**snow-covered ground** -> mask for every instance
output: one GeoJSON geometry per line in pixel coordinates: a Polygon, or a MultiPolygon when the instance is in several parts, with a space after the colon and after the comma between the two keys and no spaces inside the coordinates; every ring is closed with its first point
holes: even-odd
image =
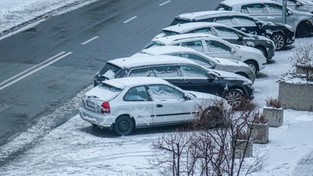
{"type": "Polygon", "coordinates": [[[0,38],[3,34],[18,32],[20,28],[25,27],[25,25],[28,25],[28,21],[37,23],[42,21],[46,19],[46,17],[61,14],[88,4],[98,0],[0,0],[0,38]],[[19,28],[13,28],[17,26],[19,28]]]}
{"type": "MultiPolygon", "coordinates": [[[[152,151],[151,146],[152,142],[168,132],[158,129],[153,132],[147,131],[128,136],[116,137],[105,131],[97,130],[92,130],[91,125],[80,119],[78,114],[66,123],[53,130],[38,142],[29,150],[10,163],[0,168],[0,175],[12,176],[27,175],[37,176],[46,175],[107,175],[111,176],[136,175],[158,175],[156,169],[151,167],[148,163],[148,159],[152,157],[152,151]]],[[[256,150],[260,153],[265,156],[264,167],[260,172],[253,174],[256,176],[267,175],[280,176],[303,175],[313,175],[312,167],[302,167],[311,163],[302,158],[312,158],[313,153],[313,141],[311,135],[313,132],[313,112],[309,112],[289,110],[285,110],[284,122],[282,126],[278,128],[270,128],[270,132],[269,143],[264,145],[255,145],[256,150]]],[[[261,109],[265,104],[265,99],[278,96],[278,85],[277,81],[281,74],[291,69],[291,63],[289,59],[296,47],[303,45],[304,41],[313,39],[296,39],[295,48],[290,50],[277,52],[273,59],[275,62],[268,65],[261,72],[255,82],[255,101],[261,109]]],[[[14,16],[14,11],[19,10],[23,12],[23,7],[32,7],[31,3],[39,3],[43,9],[42,2],[56,4],[63,2],[62,0],[19,0],[1,0],[0,5],[1,9],[0,14],[0,21],[5,18],[5,14],[10,14],[14,16]],[[20,3],[27,5],[19,7],[20,3]]],[[[33,130],[22,134],[21,137],[1,148],[0,149],[0,157],[6,155],[19,145],[23,145],[23,142],[33,138],[34,133],[41,133],[33,130]]],[[[38,128],[36,130],[46,130],[42,129],[38,128]]],[[[30,13],[33,10],[28,9],[30,13]]]]}

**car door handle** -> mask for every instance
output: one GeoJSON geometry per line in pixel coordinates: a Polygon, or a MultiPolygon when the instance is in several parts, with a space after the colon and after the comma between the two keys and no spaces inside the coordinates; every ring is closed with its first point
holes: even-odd
{"type": "Polygon", "coordinates": [[[163,105],[162,104],[158,104],[155,106],[159,107],[163,107],[163,105]]]}

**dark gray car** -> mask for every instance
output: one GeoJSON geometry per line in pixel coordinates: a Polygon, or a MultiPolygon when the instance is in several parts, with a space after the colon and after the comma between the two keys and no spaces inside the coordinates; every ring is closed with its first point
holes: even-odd
{"type": "Polygon", "coordinates": [[[275,46],[273,41],[263,36],[248,34],[241,31],[232,27],[222,24],[218,23],[202,22],[196,22],[192,23],[188,23],[177,25],[167,27],[162,29],[162,32],[155,37],[161,37],[179,34],[190,33],[205,33],[214,35],[227,41],[231,43],[248,46],[256,48],[262,51],[262,52],[267,59],[271,59],[274,55],[275,51],[275,46]]]}

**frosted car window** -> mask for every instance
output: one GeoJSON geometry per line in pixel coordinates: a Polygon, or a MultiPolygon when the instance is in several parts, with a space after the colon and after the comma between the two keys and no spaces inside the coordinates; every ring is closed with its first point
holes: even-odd
{"type": "Polygon", "coordinates": [[[178,68],[178,66],[165,66],[167,65],[163,66],[154,67],[153,70],[157,77],[166,78],[179,77],[178,68]]]}
{"type": "Polygon", "coordinates": [[[266,15],[268,12],[266,8],[263,4],[250,4],[248,5],[242,6],[241,11],[242,13],[246,13],[246,12],[250,15],[266,15]]]}
{"type": "Polygon", "coordinates": [[[179,56],[186,58],[187,58],[196,62],[202,65],[203,64],[207,67],[212,67],[211,63],[206,59],[200,56],[193,54],[182,54],[179,56]]]}
{"type": "Polygon", "coordinates": [[[216,17],[215,22],[220,23],[231,26],[233,25],[233,23],[231,19],[232,18],[220,17],[222,18],[217,18],[216,17]]]}
{"type": "Polygon", "coordinates": [[[143,48],[145,49],[150,48],[152,47],[163,46],[165,45],[162,43],[157,42],[153,41],[151,42],[147,45],[143,48]]]}
{"type": "Polygon", "coordinates": [[[181,66],[181,69],[184,77],[188,78],[199,79],[204,79],[208,78],[208,73],[205,71],[199,68],[193,66],[185,65],[186,66],[181,66]]]}
{"type": "Polygon", "coordinates": [[[200,52],[204,52],[203,45],[201,40],[196,40],[198,41],[183,42],[182,41],[181,46],[189,47],[190,48],[195,49],[195,50],[200,52]]]}
{"type": "Polygon", "coordinates": [[[204,28],[206,29],[198,29],[191,32],[195,33],[203,33],[207,34],[216,35],[208,28],[204,28]]]}
{"type": "Polygon", "coordinates": [[[175,100],[176,101],[180,101],[184,100],[184,94],[176,89],[167,85],[149,85],[148,87],[148,91],[151,97],[154,101],[171,101],[175,100]]]}
{"type": "Polygon", "coordinates": [[[129,77],[138,77],[143,76],[145,77],[150,75],[151,73],[151,69],[150,69],[147,67],[143,68],[140,68],[132,69],[129,74],[129,77]]]}
{"type": "Polygon", "coordinates": [[[122,69],[110,63],[106,63],[104,67],[101,69],[99,73],[100,75],[110,79],[115,78],[116,78],[116,77],[121,70],[122,69]]]}
{"type": "Polygon", "coordinates": [[[129,89],[127,93],[125,94],[124,99],[126,101],[148,101],[149,99],[149,97],[145,87],[143,86],[140,86],[136,87],[129,89]]]}
{"type": "Polygon", "coordinates": [[[245,17],[238,16],[234,17],[234,19],[236,23],[232,26],[237,26],[250,27],[254,27],[258,26],[256,25],[254,20],[246,17],[245,17]]]}
{"type": "Polygon", "coordinates": [[[277,14],[281,15],[282,13],[282,7],[278,5],[274,4],[266,4],[266,6],[269,12],[269,14],[277,14]]]}
{"type": "Polygon", "coordinates": [[[231,48],[222,43],[219,43],[221,42],[211,40],[211,41],[206,40],[205,42],[206,42],[208,49],[209,53],[220,53],[231,52],[231,48]]]}
{"type": "Polygon", "coordinates": [[[239,37],[237,33],[233,30],[227,28],[219,27],[215,27],[215,31],[216,31],[218,35],[217,36],[222,38],[225,39],[239,39],[239,37]]]}

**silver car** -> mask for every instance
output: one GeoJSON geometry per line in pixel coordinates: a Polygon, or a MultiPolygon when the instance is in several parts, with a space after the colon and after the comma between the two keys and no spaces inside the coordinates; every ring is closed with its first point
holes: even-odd
{"type": "MultiPolygon", "coordinates": [[[[313,13],[313,2],[308,0],[287,0],[287,6],[291,9],[300,11],[304,11],[308,12],[313,13]]],[[[283,2],[283,0],[272,0],[279,3],[280,4],[284,3],[283,2]]]]}
{"type": "Polygon", "coordinates": [[[154,47],[143,50],[140,52],[134,55],[134,56],[138,56],[142,54],[153,55],[168,55],[177,56],[189,59],[194,61],[207,68],[219,70],[232,72],[240,75],[245,77],[249,79],[253,82],[255,81],[256,76],[251,68],[246,64],[240,61],[238,61],[227,59],[212,57],[208,56],[188,47],[174,46],[162,46],[160,47],[154,47]]]}
{"type": "MultiPolygon", "coordinates": [[[[235,11],[245,13],[249,15],[257,18],[261,20],[268,21],[275,23],[283,23],[282,9],[282,5],[271,0],[239,0],[241,1],[235,0],[223,0],[216,8],[216,10],[220,10],[235,11]]],[[[313,27],[313,17],[311,13],[300,11],[293,10],[287,7],[286,24],[290,25],[296,32],[296,36],[301,37],[308,37],[312,35],[313,27]]]]}
{"type": "Polygon", "coordinates": [[[221,98],[214,95],[192,91],[185,91],[173,85],[166,81],[159,78],[147,77],[133,77],[129,78],[121,78],[103,81],[99,86],[95,87],[89,91],[83,96],[82,101],[83,103],[80,109],[80,115],[82,119],[90,123],[94,126],[109,128],[114,131],[117,135],[127,135],[131,133],[137,128],[146,128],[154,126],[180,124],[182,123],[193,122],[196,118],[195,114],[199,108],[212,108],[215,101],[221,102],[230,110],[231,108],[224,99],[221,98]]]}

